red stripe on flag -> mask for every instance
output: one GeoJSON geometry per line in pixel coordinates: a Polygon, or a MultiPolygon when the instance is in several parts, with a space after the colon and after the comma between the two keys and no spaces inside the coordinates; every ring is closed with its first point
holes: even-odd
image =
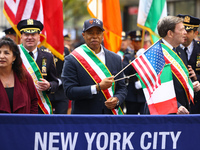
{"type": "Polygon", "coordinates": [[[169,100],[158,103],[155,103],[148,105],[150,112],[151,115],[156,115],[161,114],[165,115],[163,114],[176,113],[177,113],[178,108],[177,103],[176,97],[175,97],[171,99],[169,99],[169,100]]]}
{"type": "MultiPolygon", "coordinates": [[[[141,59],[144,65],[146,66],[147,70],[145,68],[144,70],[148,76],[147,72],[149,72],[155,83],[156,83],[156,79],[157,79],[155,74],[154,74],[152,70],[149,66],[149,64],[147,64],[147,60],[146,62],[142,56],[141,59]]],[[[152,82],[149,82],[153,84],[153,85],[150,86],[154,87],[152,86],[156,86],[154,85],[152,80],[151,79],[152,82]]],[[[154,88],[153,87],[153,89],[154,89],[154,88]]]]}
{"type": "Polygon", "coordinates": [[[32,11],[31,18],[32,19],[38,20],[37,19],[39,14],[40,6],[40,0],[35,0],[34,6],[32,11]]]}
{"type": "MultiPolygon", "coordinates": [[[[141,75],[140,71],[138,69],[135,64],[135,63],[132,63],[133,66],[139,74],[142,80],[147,88],[147,90],[149,93],[150,94],[151,94],[151,90],[148,88],[148,84],[146,82],[143,77],[143,75],[141,75]]],[[[138,66],[139,64],[136,63],[138,66]]]]}
{"type": "MultiPolygon", "coordinates": [[[[80,61],[89,73],[94,79],[97,83],[100,83],[102,81],[100,77],[96,73],[87,61],[75,50],[72,54],[80,61]]],[[[107,88],[107,90],[103,90],[104,94],[105,92],[106,99],[110,98],[111,96],[108,90],[107,88]]]]}
{"type": "Polygon", "coordinates": [[[18,24],[19,21],[21,21],[22,17],[23,16],[27,1],[28,0],[22,0],[24,1],[20,0],[19,5],[17,9],[16,17],[15,20],[14,24],[18,24]]]}
{"type": "Polygon", "coordinates": [[[4,8],[11,21],[14,22],[15,20],[15,16],[11,10],[8,6],[6,2],[4,2],[4,8]]]}
{"type": "Polygon", "coordinates": [[[139,55],[139,58],[134,60],[132,64],[136,63],[141,70],[141,71],[138,69],[136,65],[133,65],[133,66],[136,70],[140,76],[146,87],[150,95],[151,95],[151,94],[155,88],[155,85],[157,84],[154,85],[152,80],[150,79],[153,78],[155,83],[156,83],[156,80],[155,74],[153,72],[150,68],[146,61],[144,59],[142,54],[140,57],[139,55]],[[147,79],[150,85],[149,87],[148,84],[144,79],[143,76],[145,76],[147,79]],[[146,70],[143,66],[144,64],[147,68],[146,70]],[[141,63],[139,60],[139,59],[142,61],[141,63]],[[144,75],[142,75],[143,72],[144,75]],[[152,91],[151,89],[152,87],[152,91]],[[150,75],[152,76],[149,76],[150,75]]]}

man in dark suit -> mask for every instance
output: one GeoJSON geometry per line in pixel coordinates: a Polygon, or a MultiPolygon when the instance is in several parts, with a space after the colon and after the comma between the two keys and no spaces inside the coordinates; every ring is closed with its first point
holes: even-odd
{"type": "MultiPolygon", "coordinates": [[[[200,23],[200,19],[189,15],[178,14],[177,16],[184,19],[184,23],[185,29],[187,32],[186,39],[185,37],[184,43],[180,44],[180,45],[177,49],[180,55],[185,55],[185,58],[184,56],[182,57],[185,64],[188,68],[190,75],[190,79],[191,77],[192,81],[200,81],[200,45],[199,41],[195,41],[195,38],[198,34],[198,28],[200,23]]],[[[191,103],[191,113],[200,113],[200,92],[196,93],[195,92],[194,103],[195,104],[191,103]]]]}
{"type": "MultiPolygon", "coordinates": [[[[68,98],[72,100],[72,114],[110,114],[121,104],[122,104],[126,96],[127,92],[124,79],[113,83],[114,78],[115,77],[111,75],[115,75],[122,70],[122,62],[120,56],[104,48],[101,44],[103,37],[103,24],[100,20],[92,18],[84,22],[82,35],[84,39],[86,44],[84,44],[75,49],[71,54],[65,57],[63,69],[61,77],[63,82],[64,91],[68,98]]],[[[123,78],[123,73],[121,73],[114,79],[123,78]]]]}
{"type": "MultiPolygon", "coordinates": [[[[26,54],[30,54],[32,58],[34,59],[30,60],[30,56],[24,57],[23,58],[21,53],[21,56],[24,64],[26,63],[24,62],[26,58],[28,59],[32,62],[30,64],[34,63],[34,64],[38,66],[41,74],[43,78],[41,78],[37,81],[35,81],[36,83],[36,87],[38,91],[46,92],[48,94],[53,93],[57,90],[58,86],[58,81],[56,77],[56,70],[53,59],[53,55],[46,49],[41,50],[40,48],[37,48],[38,43],[40,40],[40,32],[43,28],[43,24],[39,21],[31,19],[25,19],[27,20],[22,20],[18,23],[17,27],[21,34],[21,43],[20,48],[23,52],[26,56],[26,54]]],[[[41,108],[42,106],[38,105],[40,106],[39,113],[45,113],[43,109],[41,108]]],[[[30,74],[34,74],[33,73],[29,71],[29,68],[26,69],[30,72],[30,74]]],[[[35,72],[36,76],[38,72],[35,72]]],[[[32,76],[34,80],[36,79],[32,76]]]]}
{"type": "MultiPolygon", "coordinates": [[[[187,32],[186,31],[183,24],[183,19],[173,16],[168,16],[159,20],[157,26],[158,32],[161,38],[162,38],[161,42],[168,46],[169,48],[173,50],[178,54],[176,50],[174,49],[177,47],[182,43],[183,43],[186,37],[187,32]]],[[[177,114],[189,114],[189,100],[181,83],[180,82],[178,77],[176,77],[173,73],[173,78],[175,91],[178,104],[178,107],[177,114]]]]}

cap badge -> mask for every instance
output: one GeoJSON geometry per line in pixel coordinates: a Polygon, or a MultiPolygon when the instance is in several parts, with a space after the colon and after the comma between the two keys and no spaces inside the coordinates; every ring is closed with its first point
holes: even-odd
{"type": "Polygon", "coordinates": [[[28,19],[27,21],[27,25],[33,25],[33,20],[32,19],[28,19]]]}
{"type": "Polygon", "coordinates": [[[136,36],[141,36],[141,34],[139,30],[136,31],[136,36]]]}
{"type": "Polygon", "coordinates": [[[92,24],[93,24],[93,20],[90,20],[89,23],[92,24]]]}
{"type": "Polygon", "coordinates": [[[190,17],[189,16],[185,16],[184,21],[184,22],[189,23],[190,23],[190,17]]]}

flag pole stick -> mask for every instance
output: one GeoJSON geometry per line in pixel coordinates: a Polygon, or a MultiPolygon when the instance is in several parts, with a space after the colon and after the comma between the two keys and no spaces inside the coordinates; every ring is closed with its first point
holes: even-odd
{"type": "Polygon", "coordinates": [[[130,63],[119,72],[113,77],[115,78],[116,77],[122,72],[129,66],[130,66],[131,63],[130,63]]]}
{"type": "Polygon", "coordinates": [[[136,75],[136,73],[125,77],[114,80],[115,82],[118,81],[128,78],[132,77],[136,75]]]}

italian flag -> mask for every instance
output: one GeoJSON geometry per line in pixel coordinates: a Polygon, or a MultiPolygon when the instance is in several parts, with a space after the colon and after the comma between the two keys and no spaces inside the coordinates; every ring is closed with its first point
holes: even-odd
{"type": "Polygon", "coordinates": [[[172,75],[171,68],[170,64],[167,64],[163,69],[163,70],[160,76],[161,84],[150,96],[145,85],[138,74],[137,75],[140,80],[148,106],[149,110],[151,115],[168,114],[173,113],[177,113],[178,106],[177,105],[177,101],[174,88],[173,80],[172,75]]]}
{"type": "Polygon", "coordinates": [[[143,29],[148,31],[150,33],[151,37],[152,43],[155,43],[159,38],[159,36],[157,30],[157,24],[159,20],[160,19],[166,16],[167,16],[167,7],[166,0],[140,0],[139,2],[139,6],[137,22],[137,26],[143,29]]]}

